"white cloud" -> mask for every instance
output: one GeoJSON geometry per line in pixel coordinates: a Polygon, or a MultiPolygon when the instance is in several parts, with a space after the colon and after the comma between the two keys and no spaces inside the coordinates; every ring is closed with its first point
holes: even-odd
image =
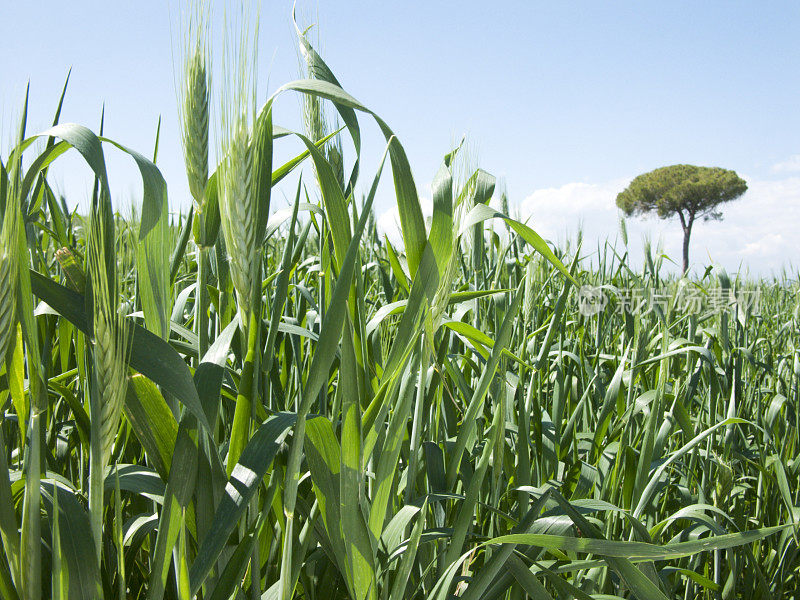
{"type": "Polygon", "coordinates": [[[402,241],[399,213],[399,211],[396,205],[393,205],[378,216],[376,222],[378,232],[387,236],[394,245],[402,241]]]}
{"type": "Polygon", "coordinates": [[[767,234],[757,241],[747,243],[741,253],[747,256],[761,257],[774,255],[783,250],[787,245],[783,235],[779,234],[767,234]]]}
{"type": "Polygon", "coordinates": [[[536,190],[521,202],[519,208],[522,219],[528,219],[528,224],[541,235],[550,239],[556,239],[562,235],[575,232],[579,224],[584,234],[595,235],[612,236],[617,229],[618,219],[615,201],[617,194],[623,190],[631,180],[627,178],[597,184],[579,183],[569,183],[559,187],[536,190]]]}
{"type": "Polygon", "coordinates": [[[771,167],[772,173],[783,173],[800,172],[800,154],[790,156],[787,160],[777,163],[771,167]]]}

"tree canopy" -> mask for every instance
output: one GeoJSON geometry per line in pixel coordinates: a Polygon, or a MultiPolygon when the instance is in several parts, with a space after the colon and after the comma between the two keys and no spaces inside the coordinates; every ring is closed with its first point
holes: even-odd
{"type": "Polygon", "coordinates": [[[747,189],[747,184],[735,171],[714,167],[702,167],[681,164],[656,169],[650,172],[637,176],[626,189],[617,196],[617,205],[627,216],[655,212],[663,219],[682,213],[687,217],[719,218],[721,215],[717,209],[718,205],[739,198],[747,189]]]}
{"type": "Polygon", "coordinates": [[[690,165],[680,164],[656,169],[636,177],[625,190],[618,195],[616,201],[618,207],[628,216],[655,213],[663,219],[678,215],[684,232],[683,259],[683,271],[688,270],[688,248],[692,227],[697,218],[719,220],[722,215],[718,207],[723,203],[739,198],[747,189],[747,184],[735,171],[714,167],[701,167],[690,165]]]}

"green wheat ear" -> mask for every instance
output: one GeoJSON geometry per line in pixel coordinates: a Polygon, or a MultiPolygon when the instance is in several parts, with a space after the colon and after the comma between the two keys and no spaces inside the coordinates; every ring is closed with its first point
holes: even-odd
{"type": "Polygon", "coordinates": [[[119,310],[118,286],[115,266],[108,263],[116,254],[108,251],[114,242],[113,221],[109,221],[110,201],[106,198],[92,208],[87,255],[88,269],[91,281],[95,371],[100,403],[100,441],[102,465],[107,466],[120,421],[127,384],[128,333],[126,320],[119,310]]]}
{"type": "Polygon", "coordinates": [[[257,204],[252,191],[252,157],[249,132],[243,118],[229,138],[225,157],[219,166],[219,192],[221,220],[230,257],[231,274],[239,303],[244,312],[248,313],[251,307],[254,282],[254,264],[257,259],[257,204]]]}
{"type": "Polygon", "coordinates": [[[195,241],[200,246],[212,246],[217,232],[206,231],[206,189],[208,184],[209,166],[210,89],[211,84],[208,6],[203,0],[192,0],[187,21],[183,25],[184,43],[181,48],[182,58],[182,77],[178,86],[178,102],[181,125],[181,136],[188,183],[195,206],[195,241]]]}
{"type": "Polygon", "coordinates": [[[251,133],[256,125],[256,60],[258,19],[251,14],[248,6],[243,6],[237,22],[230,28],[238,31],[226,39],[223,47],[224,79],[221,91],[221,129],[220,133],[221,147],[218,155],[222,158],[217,170],[220,217],[230,259],[231,275],[240,307],[245,314],[250,313],[257,279],[259,244],[258,236],[259,207],[255,194],[254,151],[251,133]]]}
{"type": "Polygon", "coordinates": [[[532,257],[526,265],[525,276],[525,281],[523,303],[523,317],[526,324],[530,323],[534,305],[535,297],[535,282],[536,262],[532,257]]]}
{"type": "MultiPolygon", "coordinates": [[[[302,100],[304,128],[307,136],[314,141],[322,140],[329,135],[331,131],[338,130],[340,125],[337,117],[333,116],[333,123],[330,122],[323,101],[319,96],[311,94],[304,94],[302,100]]],[[[345,190],[344,160],[342,140],[341,135],[337,134],[325,144],[322,150],[341,188],[345,190]]],[[[301,69],[305,70],[304,76],[310,79],[320,79],[320,68],[315,64],[305,45],[308,41],[309,29],[299,34],[304,41],[299,44],[299,52],[302,62],[301,69]]]]}
{"type": "Polygon", "coordinates": [[[8,253],[5,247],[0,255],[0,357],[4,357],[8,349],[13,332],[15,310],[14,305],[13,291],[15,288],[12,278],[12,268],[11,259],[8,253]]]}
{"type": "Polygon", "coordinates": [[[202,207],[208,178],[209,109],[209,84],[206,66],[206,56],[202,45],[199,41],[194,52],[187,60],[182,102],[182,117],[184,154],[190,191],[197,204],[202,207]]]}
{"type": "Polygon", "coordinates": [[[0,364],[4,359],[14,333],[16,320],[16,301],[15,294],[18,287],[17,283],[18,253],[14,251],[19,238],[19,206],[12,193],[6,200],[5,209],[0,236],[0,364]]]}

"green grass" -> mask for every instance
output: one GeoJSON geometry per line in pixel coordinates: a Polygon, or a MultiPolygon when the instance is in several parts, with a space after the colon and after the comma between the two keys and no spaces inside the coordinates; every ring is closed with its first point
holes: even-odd
{"type": "MultiPolygon", "coordinates": [[[[433,183],[433,216],[426,226],[405,151],[389,126],[340,87],[330,70],[301,33],[301,50],[313,78],[281,86],[242,132],[243,119],[231,121],[243,152],[223,144],[221,176],[206,166],[209,117],[188,114],[197,107],[208,111],[209,97],[182,99],[183,138],[194,203],[188,216],[169,220],[165,181],[147,153],[128,151],[142,174],[144,193],[133,220],[114,215],[102,148],[113,143],[78,125],[60,124],[60,103],[52,129],[30,138],[23,118],[16,144],[3,156],[0,317],[3,367],[0,373],[0,598],[21,598],[276,598],[397,600],[407,598],[798,598],[798,386],[800,382],[798,284],[795,274],[762,280],[734,278],[715,268],[694,280],[665,275],[661,256],[647,248],[643,268],[634,269],[624,246],[551,248],[532,228],[487,206],[496,180],[483,170],[467,170],[460,149],[446,155],[433,183]],[[49,186],[46,167],[67,150],[80,152],[96,176],[90,216],[71,214],[49,186]],[[378,181],[392,177],[404,241],[396,247],[377,233],[372,212],[378,181]],[[378,173],[364,173],[341,158],[348,142],[360,158],[360,126],[374,119],[387,141],[378,173]],[[299,93],[316,99],[304,105],[307,137],[272,125],[273,97],[299,93]],[[270,190],[305,163],[311,163],[280,226],[267,226],[270,190]],[[635,315],[619,310],[623,289],[665,298],[662,305],[635,315]],[[610,303],[598,315],[582,315],[578,291],[584,285],[603,286],[610,303]],[[286,164],[275,163],[273,148],[287,148],[292,138],[306,150],[286,164]],[[758,306],[728,302],[731,291],[760,293],[758,306]],[[320,112],[333,107],[344,129],[331,132],[320,112]],[[688,293],[700,299],[697,308],[682,307],[688,293]]],[[[188,46],[189,93],[207,91],[204,37],[188,46]]],[[[229,107],[234,117],[252,108],[229,107]]]]}

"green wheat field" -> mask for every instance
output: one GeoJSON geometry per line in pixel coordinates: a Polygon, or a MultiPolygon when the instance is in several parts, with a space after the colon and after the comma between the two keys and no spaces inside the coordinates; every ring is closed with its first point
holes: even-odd
{"type": "Polygon", "coordinates": [[[496,178],[472,165],[463,147],[447,149],[433,183],[433,217],[424,218],[407,155],[388,123],[345,91],[304,33],[297,31],[305,77],[256,98],[255,23],[245,15],[227,25],[223,70],[211,77],[210,17],[201,10],[185,23],[176,67],[185,165],[192,198],[181,216],[168,212],[167,185],[157,166],[158,147],[132,150],[88,127],[61,122],[58,97],[51,130],[27,131],[27,98],[0,165],[0,443],[0,596],[4,599],[306,599],[310,600],[800,598],[800,430],[798,426],[800,318],[797,277],[790,273],[759,280],[710,268],[691,278],[670,274],[659,251],[646,247],[644,259],[628,255],[624,222],[620,242],[587,249],[578,238],[560,248],[540,238],[531,222],[490,206],[496,178]],[[50,185],[47,168],[64,153],[80,154],[95,176],[90,206],[79,212],[50,185]],[[144,194],[134,200],[134,217],[123,217],[108,184],[104,148],[126,151],[140,171],[144,194]],[[400,213],[401,243],[392,243],[376,230],[373,204],[382,179],[400,213]],[[377,127],[386,138],[377,173],[360,170],[361,127],[377,127]],[[273,99],[285,96],[301,100],[305,129],[294,133],[272,122],[273,99]],[[273,160],[282,144],[299,143],[306,150],[287,162],[273,160]],[[278,211],[271,192],[291,182],[290,207],[278,211]]]}

